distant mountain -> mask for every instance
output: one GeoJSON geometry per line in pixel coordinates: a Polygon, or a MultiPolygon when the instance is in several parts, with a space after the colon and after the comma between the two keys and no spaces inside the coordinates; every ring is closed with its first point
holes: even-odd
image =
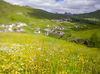
{"type": "Polygon", "coordinates": [[[59,14],[57,11],[55,14],[59,14]]]}
{"type": "Polygon", "coordinates": [[[100,10],[96,10],[98,11],[91,12],[89,13],[79,14],[73,15],[75,16],[85,18],[95,18],[100,19],[100,10]]]}
{"type": "Polygon", "coordinates": [[[66,12],[63,14],[68,15],[74,15],[70,13],[70,12],[66,12]]]}
{"type": "Polygon", "coordinates": [[[56,12],[55,14],[59,14],[70,15],[70,16],[73,15],[73,14],[69,12],[61,13],[56,12]]]}

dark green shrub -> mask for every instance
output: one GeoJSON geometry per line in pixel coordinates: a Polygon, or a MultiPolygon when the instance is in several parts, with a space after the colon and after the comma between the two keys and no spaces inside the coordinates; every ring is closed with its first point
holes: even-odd
{"type": "Polygon", "coordinates": [[[92,47],[100,47],[100,39],[97,34],[98,33],[94,32],[89,39],[89,46],[92,47]]]}

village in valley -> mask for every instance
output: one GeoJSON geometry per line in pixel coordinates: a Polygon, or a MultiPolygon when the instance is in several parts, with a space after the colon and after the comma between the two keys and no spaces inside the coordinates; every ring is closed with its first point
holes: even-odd
{"type": "MultiPolygon", "coordinates": [[[[26,25],[28,24],[19,22],[17,23],[12,23],[14,24],[11,23],[7,25],[6,24],[2,24],[1,26],[2,30],[0,30],[0,32],[24,32],[26,31],[22,28],[25,26],[28,26],[26,25]]],[[[45,29],[43,30],[47,32],[43,34],[45,35],[49,35],[49,33],[58,34],[59,35],[66,34],[64,32],[60,31],[55,31],[55,29],[59,29],[60,30],[65,29],[63,27],[55,26],[53,26],[53,30],[47,29],[45,29]]],[[[41,30],[41,28],[39,27],[36,28],[38,29],[33,32],[38,34],[42,32],[40,32],[41,30]]],[[[34,27],[30,27],[30,29],[34,29],[34,27]]],[[[45,25],[48,27],[49,29],[49,25],[45,25]]]]}
{"type": "MultiPolygon", "coordinates": [[[[20,22],[17,22],[13,23],[9,23],[8,25],[4,24],[3,23],[0,27],[0,29],[1,27],[0,32],[25,32],[24,27],[25,26],[27,26],[27,24],[25,23],[20,22]]],[[[52,34],[61,35],[61,36],[66,33],[63,31],[61,31],[67,28],[70,28],[68,29],[73,28],[84,28],[84,27],[77,25],[72,26],[74,27],[67,26],[69,27],[65,26],[67,27],[63,27],[55,25],[52,26],[48,24],[46,24],[45,27],[48,27],[44,29],[44,33],[43,34],[47,36],[51,33],[52,34]],[[53,28],[50,28],[51,27],[53,28]]],[[[54,19],[51,20],[51,22],[55,22],[56,24],[65,23],[69,23],[73,20],[71,19],[68,17],[68,18],[54,19]]],[[[40,28],[42,27],[37,26],[37,28],[36,28],[33,26],[29,26],[28,25],[29,29],[33,30],[34,32],[32,33],[40,34],[43,29],[40,28]]],[[[22,12],[18,13],[21,14],[21,13],[22,12]]],[[[76,23],[75,23],[73,24],[78,24],[76,23]]]]}
{"type": "MultiPolygon", "coordinates": [[[[24,26],[27,26],[27,28],[31,29],[33,32],[34,33],[38,34],[42,33],[47,36],[51,33],[52,34],[63,36],[61,35],[66,34],[64,31],[67,27],[67,29],[77,28],[75,29],[80,28],[84,28],[87,26],[80,26],[79,24],[75,23],[72,24],[74,24],[72,27],[71,25],[69,26],[63,27],[59,25],[58,27],[58,24],[67,23],[65,24],[70,23],[72,23],[72,22],[72,19],[68,17],[64,18],[58,19],[51,19],[49,22],[47,21],[43,21],[43,18],[42,20],[41,18],[42,21],[36,22],[32,22],[29,24],[36,24],[40,22],[48,22],[49,23],[50,22],[54,22],[56,24],[51,26],[50,24],[46,24],[45,25],[46,28],[42,29],[44,28],[40,29],[42,28],[38,25],[36,26],[33,25],[29,26],[28,25],[28,24],[20,22],[10,23],[8,25],[4,24],[1,24],[0,28],[0,32],[26,32],[24,28],[24,26]]],[[[21,15],[25,15],[21,12],[17,12],[16,14],[21,15]]]]}
{"type": "Polygon", "coordinates": [[[100,74],[100,10],[98,5],[100,5],[99,0],[70,0],[0,0],[0,74],[100,74]]]}
{"type": "Polygon", "coordinates": [[[1,28],[4,30],[0,30],[0,32],[24,32],[26,30],[23,30],[23,26],[28,26],[26,25],[28,24],[19,22],[17,23],[9,23],[8,25],[4,24],[1,25],[1,28]],[[15,27],[15,28],[14,29],[14,27],[15,27]]]}
{"type": "MultiPolygon", "coordinates": [[[[24,32],[26,31],[22,28],[25,26],[27,26],[27,24],[25,23],[20,22],[16,22],[14,23],[9,23],[8,25],[4,24],[1,24],[0,29],[1,27],[0,32],[24,32]]],[[[47,29],[43,29],[48,33],[44,33],[45,35],[49,35],[49,33],[57,34],[61,35],[65,33],[61,31],[55,31],[55,29],[57,29],[61,30],[65,28],[57,26],[52,26],[53,30],[47,29]]],[[[65,18],[61,19],[56,19],[50,20],[56,23],[60,23],[67,22],[67,21],[72,19],[67,18],[63,19],[65,18]]],[[[41,28],[39,27],[36,28],[38,29],[33,32],[35,33],[40,33],[41,28]]],[[[47,24],[46,26],[49,28],[51,26],[47,24]]],[[[34,27],[30,27],[30,29],[34,29],[34,27]]],[[[20,12],[16,13],[19,14],[23,14],[20,12]]]]}

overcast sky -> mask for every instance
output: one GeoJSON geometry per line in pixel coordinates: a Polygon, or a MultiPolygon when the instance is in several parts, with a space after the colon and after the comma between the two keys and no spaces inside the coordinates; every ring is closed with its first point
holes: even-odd
{"type": "Polygon", "coordinates": [[[98,10],[100,10],[100,0],[5,0],[3,1],[9,2],[9,3],[18,5],[25,6],[27,5],[31,7],[45,10],[49,12],[55,13],[58,12],[59,13],[70,12],[75,14],[86,13],[98,10]]]}

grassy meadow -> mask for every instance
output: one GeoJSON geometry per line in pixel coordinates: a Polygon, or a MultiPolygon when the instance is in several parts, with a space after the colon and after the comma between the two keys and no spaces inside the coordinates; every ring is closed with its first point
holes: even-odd
{"type": "Polygon", "coordinates": [[[68,42],[62,40],[56,39],[49,37],[37,34],[33,34],[19,33],[0,33],[0,61],[0,73],[19,74],[96,74],[100,73],[100,53],[99,49],[95,48],[89,48],[85,46],[79,45],[74,43],[68,42]]]}
{"type": "MultiPolygon", "coordinates": [[[[0,1],[0,25],[1,27],[1,24],[5,24],[7,25],[10,23],[22,22],[28,24],[22,28],[26,31],[24,32],[0,32],[0,74],[100,74],[100,21],[99,17],[100,16],[95,15],[99,13],[99,11],[97,12],[92,13],[93,17],[89,13],[87,17],[86,17],[82,15],[68,16],[67,15],[59,14],[55,14],[44,11],[39,9],[35,9],[28,6],[24,6],[12,5],[1,0],[0,1]],[[50,33],[47,37],[43,34],[47,31],[44,31],[44,29],[48,29],[53,30],[53,26],[65,27],[64,28],[66,29],[60,30],[55,30],[58,31],[63,31],[65,34],[60,38],[61,36],[59,35],[50,33]],[[85,45],[81,43],[75,43],[71,41],[74,40],[78,40],[76,39],[88,40],[93,41],[92,42],[94,46],[90,47],[85,45]],[[69,17],[73,20],[70,22],[57,23],[50,20],[55,19],[65,18],[67,17],[69,17]],[[39,34],[35,34],[34,31],[37,30],[37,27],[40,27],[41,31],[41,33],[39,34]],[[98,18],[96,19],[92,18],[95,16],[98,18]],[[30,27],[34,27],[34,29],[30,29],[30,27]],[[18,12],[22,13],[23,14],[18,14],[18,12]],[[78,26],[78,28],[75,28],[75,26],[78,26]],[[46,26],[48,23],[49,27],[46,26]],[[86,19],[89,17],[91,19],[86,19]]],[[[3,30],[4,29],[0,27],[0,29],[1,30],[3,30]]],[[[88,14],[83,14],[86,15],[88,14]]],[[[17,27],[12,27],[15,28],[17,27]]]]}

